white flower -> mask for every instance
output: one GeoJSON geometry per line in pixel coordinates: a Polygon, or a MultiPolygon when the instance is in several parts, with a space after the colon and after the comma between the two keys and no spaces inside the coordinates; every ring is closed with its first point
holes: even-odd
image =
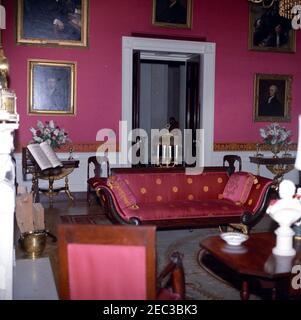
{"type": "Polygon", "coordinates": [[[292,134],[291,131],[286,129],[287,128],[282,127],[277,123],[272,123],[265,128],[261,128],[260,131],[260,135],[263,139],[265,143],[272,145],[281,144],[289,144],[291,143],[290,138],[292,134]]]}
{"type": "Polygon", "coordinates": [[[37,122],[37,126],[41,131],[44,127],[44,126],[42,122],[38,120],[37,122]]]}
{"type": "Polygon", "coordinates": [[[267,136],[267,135],[264,129],[261,128],[260,130],[260,134],[262,138],[266,138],[267,136]]]}
{"type": "Polygon", "coordinates": [[[56,128],[55,127],[54,121],[52,120],[50,121],[49,122],[49,127],[52,129],[56,128]]]}

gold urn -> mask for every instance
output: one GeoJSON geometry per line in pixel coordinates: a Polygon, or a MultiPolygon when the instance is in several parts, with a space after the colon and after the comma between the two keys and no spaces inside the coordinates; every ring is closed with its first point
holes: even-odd
{"type": "Polygon", "coordinates": [[[44,230],[40,230],[42,231],[36,231],[28,232],[21,234],[19,241],[21,247],[24,251],[26,255],[27,256],[33,259],[34,259],[41,256],[42,255],[46,245],[47,236],[47,232],[44,230]]]}

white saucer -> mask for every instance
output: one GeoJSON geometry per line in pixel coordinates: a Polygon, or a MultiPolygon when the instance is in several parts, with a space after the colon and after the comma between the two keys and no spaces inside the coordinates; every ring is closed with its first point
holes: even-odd
{"type": "Polygon", "coordinates": [[[244,242],[249,238],[249,236],[241,233],[231,232],[227,232],[229,233],[221,233],[220,236],[222,239],[230,245],[233,246],[238,246],[242,244],[244,242]]]}

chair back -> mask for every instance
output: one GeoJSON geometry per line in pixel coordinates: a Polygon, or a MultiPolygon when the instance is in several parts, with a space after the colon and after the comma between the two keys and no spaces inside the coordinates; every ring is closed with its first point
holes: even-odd
{"type": "Polygon", "coordinates": [[[237,161],[238,165],[238,171],[241,171],[242,169],[242,161],[240,156],[236,155],[225,155],[223,158],[223,164],[224,168],[226,166],[226,162],[228,163],[229,171],[229,173],[230,175],[235,172],[236,168],[235,165],[237,161]]]}
{"type": "Polygon", "coordinates": [[[60,225],[58,230],[59,240],[59,263],[60,275],[59,273],[60,295],[60,299],[85,300],[143,300],[156,298],[156,261],[155,244],[156,228],[152,226],[139,227],[135,226],[86,225],[60,225]]]}
{"type": "Polygon", "coordinates": [[[91,177],[90,174],[91,165],[93,164],[94,166],[94,177],[101,177],[103,166],[104,164],[106,168],[106,177],[109,177],[110,173],[110,169],[109,160],[107,156],[92,156],[88,158],[87,167],[87,180],[91,177]]]}

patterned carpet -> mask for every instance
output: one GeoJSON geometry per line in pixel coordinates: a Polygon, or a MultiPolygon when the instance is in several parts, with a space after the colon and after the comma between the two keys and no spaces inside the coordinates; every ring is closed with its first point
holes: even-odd
{"type": "MultiPolygon", "coordinates": [[[[205,254],[200,255],[200,249],[199,244],[201,240],[211,235],[215,235],[219,233],[218,229],[210,229],[179,230],[163,231],[157,231],[157,252],[158,274],[168,262],[168,258],[173,251],[178,251],[184,255],[183,261],[185,274],[186,290],[186,297],[190,300],[240,300],[239,283],[239,279],[231,271],[224,268],[216,261],[212,257],[205,254]],[[208,270],[214,270],[214,272],[208,272],[208,270]]],[[[104,215],[84,215],[82,216],[79,215],[75,216],[61,216],[62,223],[84,223],[101,224],[110,224],[104,215]]],[[[266,220],[257,227],[255,231],[265,231],[268,229],[267,225],[270,221],[266,220]]],[[[257,295],[252,294],[250,299],[255,300],[260,299],[257,295]]]]}

